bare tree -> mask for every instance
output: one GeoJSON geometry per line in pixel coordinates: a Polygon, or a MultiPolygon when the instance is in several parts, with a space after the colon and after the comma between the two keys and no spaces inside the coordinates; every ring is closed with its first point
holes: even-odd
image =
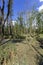
{"type": "Polygon", "coordinates": [[[12,10],[12,4],[13,0],[8,0],[7,11],[8,9],[7,13],[6,18],[4,14],[5,3],[6,5],[5,0],[2,0],[2,8],[0,7],[1,12],[2,16],[1,20],[2,24],[2,33],[4,36],[4,27],[5,23],[9,16],[11,16],[11,11],[12,13],[11,8],[12,10]],[[5,19],[3,18],[5,17],[5,19]]]}

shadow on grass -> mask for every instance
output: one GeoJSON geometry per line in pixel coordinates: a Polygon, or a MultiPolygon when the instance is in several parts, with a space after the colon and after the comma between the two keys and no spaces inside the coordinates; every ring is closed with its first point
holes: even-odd
{"type": "Polygon", "coordinates": [[[19,43],[23,41],[23,39],[14,39],[13,38],[12,43],[19,43]]]}
{"type": "Polygon", "coordinates": [[[11,41],[13,42],[11,43],[19,43],[26,39],[26,37],[24,36],[19,36],[11,41]]]}
{"type": "Polygon", "coordinates": [[[41,48],[43,49],[43,38],[39,38],[37,39],[39,43],[41,48]]]}
{"type": "Polygon", "coordinates": [[[11,40],[9,39],[10,40],[5,40],[0,43],[0,46],[6,44],[11,40]]]}
{"type": "Polygon", "coordinates": [[[42,65],[43,65],[43,59],[39,59],[39,63],[37,64],[42,65]]]}
{"type": "Polygon", "coordinates": [[[43,57],[37,55],[36,57],[37,61],[36,60],[37,65],[43,65],[43,57]]]}
{"type": "Polygon", "coordinates": [[[10,43],[18,43],[22,42],[25,38],[24,36],[23,38],[17,39],[12,39],[14,38],[7,40],[8,39],[2,40],[2,43],[1,41],[0,46],[6,44],[10,41],[12,42],[10,43]]]}

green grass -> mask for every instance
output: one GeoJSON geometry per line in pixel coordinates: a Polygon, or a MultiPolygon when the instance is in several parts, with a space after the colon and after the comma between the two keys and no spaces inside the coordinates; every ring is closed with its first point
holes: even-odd
{"type": "Polygon", "coordinates": [[[15,44],[13,44],[10,42],[1,46],[0,47],[0,65],[1,65],[2,59],[4,62],[3,58],[7,60],[11,60],[11,53],[13,56],[13,53],[16,54],[16,49],[15,44]]]}
{"type": "Polygon", "coordinates": [[[40,38],[43,38],[43,34],[39,34],[40,38]]]}
{"type": "Polygon", "coordinates": [[[31,44],[37,43],[36,39],[33,39],[33,38],[32,39],[30,38],[30,41],[23,40],[25,41],[25,43],[22,42],[18,42],[16,43],[11,41],[6,44],[4,44],[4,45],[0,46],[0,65],[38,65],[36,64],[36,58],[35,57],[37,53],[35,51],[32,50],[32,48],[29,46],[31,44]],[[3,60],[3,63],[5,63],[5,64],[1,64],[2,60],[3,60]],[[27,42],[28,42],[28,45],[27,42]],[[4,58],[4,60],[3,59],[4,58]],[[25,43],[26,43],[26,44],[25,43]],[[32,61],[31,61],[32,60],[32,61]],[[14,64],[13,63],[14,63],[14,64]]]}

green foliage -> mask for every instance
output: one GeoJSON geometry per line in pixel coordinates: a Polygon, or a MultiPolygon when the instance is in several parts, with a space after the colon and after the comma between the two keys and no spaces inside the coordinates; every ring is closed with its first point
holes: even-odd
{"type": "Polygon", "coordinates": [[[42,21],[43,17],[43,15],[42,17],[43,13],[39,13],[38,11],[37,17],[37,21],[38,29],[38,33],[39,33],[43,32],[43,19],[42,21]]]}

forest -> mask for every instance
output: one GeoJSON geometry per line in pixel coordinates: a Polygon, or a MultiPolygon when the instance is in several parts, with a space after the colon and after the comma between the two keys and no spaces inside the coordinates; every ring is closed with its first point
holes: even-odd
{"type": "Polygon", "coordinates": [[[26,12],[22,11],[17,13],[18,15],[16,19],[15,18],[14,23],[12,19],[13,13],[13,0],[7,0],[7,14],[5,14],[5,11],[4,13],[6,3],[5,0],[1,0],[2,2],[2,6],[0,6],[0,65],[43,65],[43,8],[40,12],[36,10],[35,11],[35,6],[32,7],[31,11],[24,11],[26,12]]]}

